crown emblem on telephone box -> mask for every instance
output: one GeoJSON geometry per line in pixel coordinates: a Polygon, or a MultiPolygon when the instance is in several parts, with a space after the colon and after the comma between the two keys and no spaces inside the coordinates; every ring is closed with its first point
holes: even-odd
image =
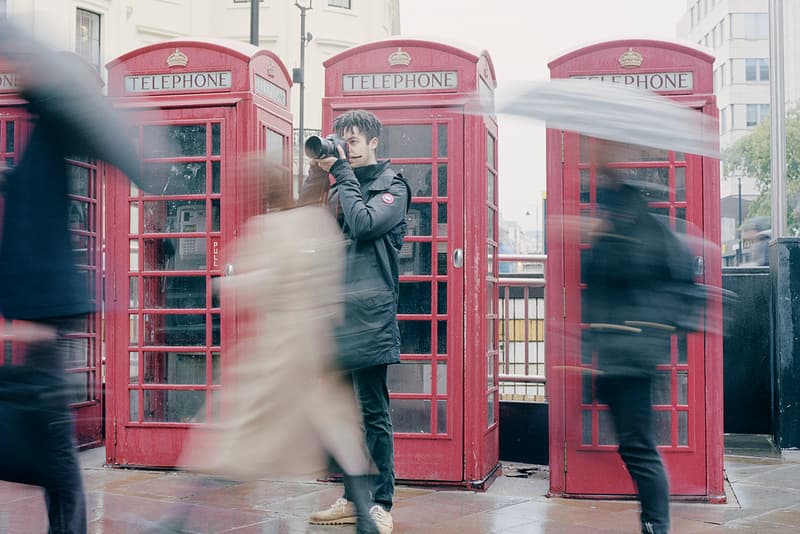
{"type": "Polygon", "coordinates": [[[632,48],[629,48],[628,51],[624,52],[619,58],[620,67],[625,68],[633,68],[641,66],[643,60],[643,56],[639,53],[632,50],[632,48]]]}
{"type": "Polygon", "coordinates": [[[399,65],[407,66],[411,63],[411,58],[410,54],[404,51],[400,48],[399,48],[389,56],[389,62],[390,66],[394,66],[399,65]]]}
{"type": "Polygon", "coordinates": [[[170,55],[168,57],[166,61],[169,67],[175,67],[179,66],[183,67],[188,64],[188,56],[176,48],[176,50],[170,55]]]}

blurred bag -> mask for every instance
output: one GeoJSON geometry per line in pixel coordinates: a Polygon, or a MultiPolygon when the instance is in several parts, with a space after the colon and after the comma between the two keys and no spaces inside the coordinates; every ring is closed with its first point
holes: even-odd
{"type": "Polygon", "coordinates": [[[663,253],[666,260],[670,278],[659,291],[659,301],[656,305],[661,307],[664,315],[664,322],[683,332],[705,331],[705,317],[706,305],[708,296],[706,286],[695,282],[696,270],[695,259],[688,246],[681,236],[677,235],[671,228],[657,217],[653,217],[659,224],[662,230],[663,253]]]}

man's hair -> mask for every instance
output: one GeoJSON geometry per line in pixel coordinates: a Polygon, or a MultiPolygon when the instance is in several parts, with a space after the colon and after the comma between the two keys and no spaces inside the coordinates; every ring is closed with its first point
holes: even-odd
{"type": "Polygon", "coordinates": [[[365,135],[368,141],[374,137],[376,138],[380,136],[382,124],[378,118],[373,113],[363,110],[351,110],[337,117],[333,123],[333,129],[339,137],[343,137],[346,131],[350,130],[354,127],[357,127],[359,131],[365,135]]]}

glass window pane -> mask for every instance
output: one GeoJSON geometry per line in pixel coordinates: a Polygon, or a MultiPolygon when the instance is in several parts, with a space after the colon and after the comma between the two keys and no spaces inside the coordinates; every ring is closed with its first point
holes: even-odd
{"type": "Polygon", "coordinates": [[[220,150],[220,127],[221,127],[219,123],[213,123],[212,126],[212,155],[220,155],[221,151],[220,150]]]}
{"type": "Polygon", "coordinates": [[[143,383],[152,384],[206,384],[206,353],[161,352],[143,352],[143,383]]]}
{"type": "Polygon", "coordinates": [[[129,281],[129,308],[134,308],[138,307],[139,303],[139,293],[138,295],[139,279],[136,277],[131,277],[129,281]]]}
{"type": "Polygon", "coordinates": [[[220,314],[216,313],[217,314],[211,314],[212,327],[211,332],[211,340],[212,346],[221,346],[221,329],[220,314]]]}
{"type": "Polygon", "coordinates": [[[139,234],[139,202],[131,202],[129,208],[129,232],[132,234],[139,234]]]}
{"type": "Polygon", "coordinates": [[[143,158],[157,158],[183,156],[201,156],[206,155],[206,126],[198,124],[188,125],[143,126],[143,158]]]}
{"type": "Polygon", "coordinates": [[[581,425],[582,433],[581,431],[582,438],[581,443],[584,445],[592,445],[592,410],[582,410],[581,425]]]}
{"type": "Polygon", "coordinates": [[[144,201],[144,209],[143,232],[148,233],[173,232],[204,232],[206,224],[206,204],[204,200],[169,200],[165,201],[144,201]]]}
{"type": "Polygon", "coordinates": [[[398,305],[398,314],[427,314],[431,313],[431,282],[400,282],[400,295],[398,305]]]}
{"type": "Polygon", "coordinates": [[[447,223],[448,215],[447,203],[439,203],[437,206],[437,229],[436,235],[439,237],[444,237],[448,235],[447,223]]]}
{"type": "Polygon", "coordinates": [[[447,362],[443,362],[439,361],[441,362],[437,362],[437,376],[436,380],[437,388],[437,395],[443,395],[447,394],[447,362]]]}
{"type": "Polygon", "coordinates": [[[686,167],[677,167],[674,169],[675,175],[675,201],[681,202],[686,200],[686,167]]]}
{"type": "Polygon", "coordinates": [[[437,403],[437,434],[447,434],[447,402],[443,400],[439,400],[437,403]]]}
{"type": "Polygon", "coordinates": [[[206,194],[206,164],[202,162],[188,162],[186,163],[148,163],[143,166],[144,180],[154,186],[160,195],[173,195],[206,194]]]}
{"type": "Polygon", "coordinates": [[[130,240],[129,266],[130,272],[138,272],[139,268],[139,253],[138,255],[139,244],[137,240],[130,240]]]}
{"type": "Polygon", "coordinates": [[[431,325],[429,321],[417,321],[401,320],[399,323],[401,342],[401,353],[408,354],[430,354],[431,350],[431,325]]]}
{"type": "Polygon", "coordinates": [[[448,185],[447,180],[448,174],[447,169],[447,165],[443,164],[438,165],[437,174],[437,180],[438,184],[437,193],[439,197],[446,197],[448,193],[448,185]]]}
{"type": "Polygon", "coordinates": [[[143,278],[144,290],[144,307],[161,309],[168,308],[206,308],[206,278],[202,276],[161,276],[159,277],[147,277],[143,278]]]}
{"type": "Polygon", "coordinates": [[[680,411],[677,413],[678,419],[678,446],[688,446],[688,412],[684,411],[680,411]]]}
{"type": "Polygon", "coordinates": [[[205,391],[179,390],[144,390],[143,422],[174,422],[179,423],[202,422],[206,419],[204,406],[205,398],[205,391]]]}
{"type": "Polygon", "coordinates": [[[488,239],[496,241],[495,231],[495,223],[496,213],[493,208],[487,208],[487,237],[488,239]]]}
{"type": "Polygon", "coordinates": [[[492,172],[488,172],[487,177],[487,202],[496,206],[497,202],[495,196],[495,180],[496,182],[495,176],[492,172]]]}
{"type": "Polygon", "coordinates": [[[75,263],[79,265],[91,265],[90,259],[93,248],[93,239],[88,236],[72,235],[70,238],[75,263]]]}
{"type": "Polygon", "coordinates": [[[671,372],[669,371],[656,373],[652,383],[652,401],[654,405],[672,405],[672,394],[671,390],[672,386],[671,381],[671,372]]]}
{"type": "Polygon", "coordinates": [[[676,216],[675,225],[675,230],[677,233],[686,234],[686,208],[676,208],[675,212],[676,216]]]}
{"type": "Polygon", "coordinates": [[[5,126],[6,126],[5,148],[5,152],[10,153],[14,153],[15,141],[14,133],[15,131],[15,121],[7,121],[5,126]]]}
{"type": "Polygon", "coordinates": [[[427,236],[431,236],[431,205],[426,203],[416,203],[415,201],[407,212],[406,219],[408,227],[407,235],[427,236]]]}
{"type": "Polygon", "coordinates": [[[495,393],[493,392],[488,395],[487,400],[487,426],[490,426],[495,423],[496,419],[495,412],[495,393]]]}
{"type": "Polygon", "coordinates": [[[491,169],[495,168],[495,141],[491,134],[487,134],[487,164],[491,169]]]}
{"type": "Polygon", "coordinates": [[[640,190],[643,197],[649,202],[664,201],[669,201],[669,167],[644,167],[640,168],[634,168],[618,169],[624,180],[640,190]]]}
{"type": "Polygon", "coordinates": [[[583,329],[581,332],[581,364],[586,365],[593,365],[593,355],[591,339],[591,331],[588,329],[583,329]]]}
{"type": "Polygon", "coordinates": [[[598,445],[615,445],[618,443],[612,417],[611,416],[611,412],[607,410],[598,411],[598,424],[599,428],[598,445]]]}
{"type": "Polygon", "coordinates": [[[394,158],[413,157],[428,158],[432,157],[432,127],[428,124],[421,125],[393,125],[383,126],[377,152],[378,158],[394,158]]]}
{"type": "Polygon", "coordinates": [[[439,281],[437,284],[437,314],[447,314],[447,282],[439,281]]]}
{"type": "Polygon", "coordinates": [[[752,81],[756,80],[756,59],[745,59],[745,65],[746,81],[752,81]]]}
{"type": "Polygon", "coordinates": [[[656,443],[658,445],[672,445],[672,413],[669,411],[653,411],[655,431],[656,443]]]}
{"type": "Polygon", "coordinates": [[[132,346],[139,343],[139,314],[131,314],[129,317],[129,342],[132,346]]]}
{"type": "Polygon", "coordinates": [[[414,243],[409,243],[411,251],[408,257],[403,257],[403,254],[400,255],[400,275],[431,275],[431,242],[416,242],[414,243]]]}
{"type": "Polygon", "coordinates": [[[432,391],[432,366],[430,362],[405,361],[398,365],[392,365],[388,367],[388,384],[390,392],[397,393],[419,393],[430,394],[432,391]]]}
{"type": "Polygon", "coordinates": [[[677,343],[678,355],[677,364],[688,364],[688,343],[687,334],[682,333],[677,335],[677,343]]]}
{"type": "Polygon", "coordinates": [[[391,399],[391,416],[394,432],[399,433],[411,433],[418,434],[431,432],[431,400],[391,399]]]}
{"type": "Polygon", "coordinates": [[[221,384],[221,354],[218,352],[212,352],[212,384],[217,385],[221,384]]]}
{"type": "Polygon", "coordinates": [[[129,390],[129,420],[132,422],[139,422],[139,403],[138,390],[129,390]]]}
{"type": "Polygon", "coordinates": [[[580,169],[579,173],[580,175],[580,203],[590,203],[590,169],[580,169]]]}
{"type": "Polygon", "coordinates": [[[64,364],[67,369],[79,367],[85,367],[90,366],[91,361],[90,352],[90,340],[87,338],[70,338],[65,348],[64,364]]]}
{"type": "Polygon", "coordinates": [[[447,336],[447,321],[439,321],[437,328],[437,353],[440,357],[447,354],[448,341],[447,336]]]}
{"type": "Polygon", "coordinates": [[[76,165],[71,164],[67,164],[66,168],[68,180],[68,193],[74,195],[85,197],[89,197],[90,191],[90,180],[91,174],[90,169],[76,165]]]}
{"type": "Polygon", "coordinates": [[[427,197],[431,196],[432,186],[432,166],[429,164],[399,164],[392,167],[405,178],[411,189],[413,197],[427,197]]]}
{"type": "Polygon", "coordinates": [[[221,165],[219,161],[211,161],[212,169],[212,193],[219,194],[220,192],[221,173],[220,166],[221,165]]]}
{"type": "Polygon", "coordinates": [[[206,346],[206,314],[143,314],[144,323],[143,328],[145,335],[143,344],[159,346],[206,346]]]}
{"type": "Polygon", "coordinates": [[[135,384],[139,383],[139,352],[129,352],[129,384],[135,384]]]}
{"type": "Polygon", "coordinates": [[[211,232],[220,232],[220,199],[214,199],[210,201],[212,206],[211,223],[211,232]]]}
{"type": "Polygon", "coordinates": [[[149,238],[143,240],[144,269],[150,271],[200,270],[206,270],[206,238],[149,238]]]}
{"type": "Polygon", "coordinates": [[[437,275],[447,275],[449,265],[448,264],[447,242],[440,242],[436,244],[438,249],[437,256],[437,275]]]}
{"type": "Polygon", "coordinates": [[[438,128],[438,148],[437,155],[440,157],[447,157],[448,153],[448,124],[439,124],[437,128],[438,128]]]}
{"type": "Polygon", "coordinates": [[[677,405],[688,405],[688,371],[677,371],[677,385],[678,389],[677,394],[677,405]]]}
{"type": "Polygon", "coordinates": [[[769,81],[769,65],[768,60],[762,58],[759,62],[759,77],[760,81],[769,81]]]}

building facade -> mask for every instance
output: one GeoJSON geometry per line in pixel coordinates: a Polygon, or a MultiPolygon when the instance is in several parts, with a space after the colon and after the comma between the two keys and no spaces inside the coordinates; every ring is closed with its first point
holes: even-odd
{"type": "MultiPolygon", "coordinates": [[[[75,51],[97,69],[102,78],[106,79],[105,63],[137,47],[177,38],[221,38],[250,42],[250,0],[0,0],[0,16],[6,15],[56,49],[75,51]]],[[[304,127],[312,131],[328,129],[330,125],[321,125],[321,101],[324,84],[322,63],[328,58],[352,46],[399,34],[399,0],[260,0],[259,46],[278,54],[290,71],[300,66],[301,32],[301,11],[296,4],[306,6],[306,30],[312,39],[306,44],[305,63],[304,127]]],[[[299,113],[299,89],[296,83],[292,100],[292,110],[296,120],[299,113]]]]}
{"type": "MultiPolygon", "coordinates": [[[[716,57],[714,68],[714,84],[719,112],[720,143],[723,150],[751,131],[756,125],[770,115],[770,86],[768,0],[687,0],[687,10],[677,24],[678,37],[706,48],[716,57]]],[[[726,176],[723,169],[721,185],[722,209],[722,239],[725,264],[736,264],[739,245],[737,229],[747,217],[747,207],[758,194],[754,178],[744,176],[726,176]]],[[[784,42],[786,93],[787,107],[800,102],[800,37],[796,30],[800,25],[800,1],[784,1],[784,42]]],[[[738,259],[747,261],[746,242],[738,259]]]]}

